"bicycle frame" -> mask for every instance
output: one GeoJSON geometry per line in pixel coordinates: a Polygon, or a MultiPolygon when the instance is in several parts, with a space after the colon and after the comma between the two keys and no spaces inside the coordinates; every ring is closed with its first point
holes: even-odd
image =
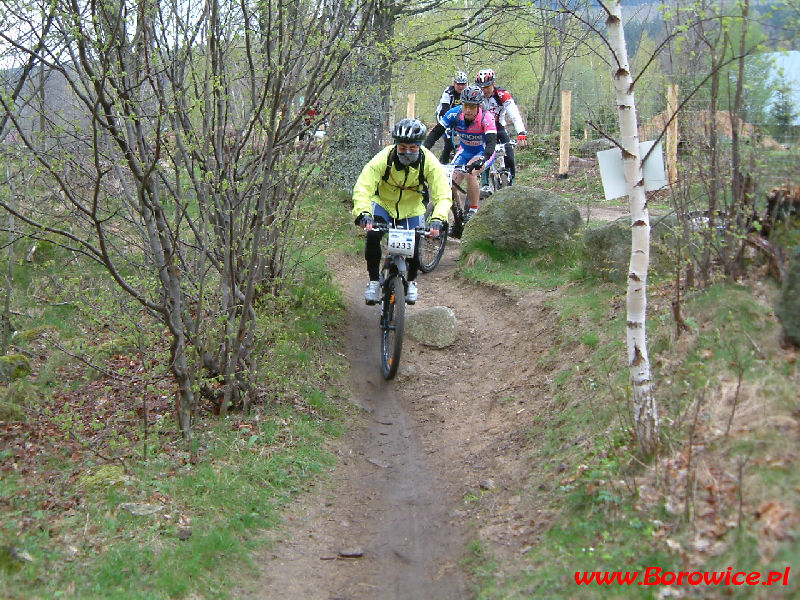
{"type": "Polygon", "coordinates": [[[487,171],[487,178],[490,189],[490,194],[510,185],[511,181],[511,175],[510,170],[506,164],[505,160],[508,146],[516,146],[516,141],[510,141],[504,144],[497,144],[495,151],[495,159],[490,167],[487,171]]]}

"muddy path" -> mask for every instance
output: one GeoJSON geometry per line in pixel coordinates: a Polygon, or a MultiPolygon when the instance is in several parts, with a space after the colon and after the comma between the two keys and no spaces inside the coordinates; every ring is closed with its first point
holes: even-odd
{"type": "Polygon", "coordinates": [[[536,359],[549,345],[546,291],[513,299],[503,292],[468,283],[455,275],[460,244],[451,242],[441,263],[433,273],[419,276],[420,299],[408,314],[437,304],[452,307],[460,324],[457,343],[443,350],[430,349],[406,337],[398,377],[388,383],[380,377],[378,358],[378,308],[364,305],[365,266],[361,257],[350,257],[335,266],[349,308],[347,346],[341,351],[350,358],[351,399],[360,409],[364,426],[335,444],[340,460],[330,480],[294,503],[275,545],[256,559],[261,573],[257,581],[244,585],[237,597],[245,599],[303,599],[462,600],[474,597],[465,562],[469,540],[478,538],[514,553],[532,543],[531,504],[522,512],[519,491],[531,475],[528,430],[532,417],[547,404],[547,377],[532,376],[536,359]]]}

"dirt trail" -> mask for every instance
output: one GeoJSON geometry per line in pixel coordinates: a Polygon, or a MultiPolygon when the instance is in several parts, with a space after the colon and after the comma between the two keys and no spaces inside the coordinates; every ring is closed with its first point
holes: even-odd
{"type": "Polygon", "coordinates": [[[546,293],[541,292],[515,300],[503,293],[456,279],[454,266],[461,248],[457,242],[449,244],[444,259],[434,272],[420,277],[420,299],[409,314],[437,304],[452,307],[460,324],[458,341],[444,351],[427,348],[406,337],[398,378],[386,383],[379,374],[377,308],[363,305],[364,263],[357,258],[336,267],[350,311],[346,355],[351,358],[352,400],[363,409],[365,427],[339,443],[340,463],[326,488],[302,497],[293,507],[282,532],[282,540],[259,558],[262,576],[239,593],[239,599],[443,600],[472,598],[469,578],[463,566],[468,541],[477,536],[516,552],[530,543],[531,519],[520,511],[518,488],[531,472],[527,453],[529,422],[546,398],[547,378],[532,377],[535,360],[549,345],[546,293]],[[489,495],[490,501],[467,503],[464,498],[489,495]]]}

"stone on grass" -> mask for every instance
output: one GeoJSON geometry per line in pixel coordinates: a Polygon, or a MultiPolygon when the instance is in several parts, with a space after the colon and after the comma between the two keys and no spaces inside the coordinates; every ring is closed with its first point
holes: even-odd
{"type": "Polygon", "coordinates": [[[139,503],[129,502],[127,503],[122,503],[118,505],[118,509],[129,512],[131,514],[137,516],[151,516],[165,509],[164,505],[157,505],[145,503],[139,503]]]}

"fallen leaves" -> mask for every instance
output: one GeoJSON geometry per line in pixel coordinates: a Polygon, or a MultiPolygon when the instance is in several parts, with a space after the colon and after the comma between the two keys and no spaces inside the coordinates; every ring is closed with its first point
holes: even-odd
{"type": "Polygon", "coordinates": [[[784,540],[791,537],[791,531],[798,523],[798,513],[777,500],[769,500],[761,503],[757,508],[754,513],[759,522],[759,529],[762,534],[777,540],[784,540]]]}

